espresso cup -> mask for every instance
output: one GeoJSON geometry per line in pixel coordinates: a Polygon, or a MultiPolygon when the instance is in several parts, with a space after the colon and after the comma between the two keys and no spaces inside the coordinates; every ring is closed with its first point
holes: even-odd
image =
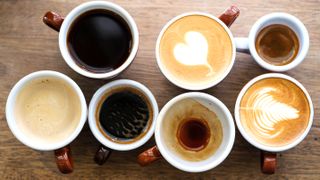
{"type": "Polygon", "coordinates": [[[233,119],[231,114],[225,105],[219,100],[211,95],[199,92],[191,92],[179,95],[170,100],[161,110],[157,118],[155,133],[156,146],[153,147],[141,153],[138,157],[138,163],[142,166],[147,165],[163,157],[168,162],[175,167],[183,171],[190,172],[201,172],[209,170],[217,166],[224,161],[230,152],[234,143],[235,135],[235,129],[233,119]]]}
{"type": "MultiPolygon", "coordinates": [[[[238,52],[242,52],[249,53],[258,64],[262,67],[270,71],[280,72],[287,71],[292,69],[301,63],[304,59],[308,51],[309,47],[309,37],[308,32],[306,28],[302,22],[297,18],[292,15],[285,13],[272,13],[264,16],[257,20],[251,29],[247,38],[235,38],[236,47],[238,52]],[[295,57],[287,63],[279,65],[268,62],[262,58],[262,56],[258,53],[257,48],[256,41],[259,34],[265,28],[274,25],[283,25],[287,27],[293,31],[294,36],[296,36],[298,41],[296,53],[295,57]]],[[[288,41],[291,39],[287,37],[284,38],[282,33],[281,35],[272,38],[274,39],[269,38],[270,43],[277,45],[282,41],[288,41]],[[275,43],[275,39],[279,39],[275,43]]],[[[274,47],[278,49],[283,49],[283,47],[274,47]]],[[[271,55],[276,58],[275,54],[271,55]]],[[[288,44],[285,45],[288,46],[288,44]]]]}
{"type": "Polygon", "coordinates": [[[239,93],[235,106],[235,120],[239,130],[243,137],[252,145],[261,150],[261,169],[263,173],[272,174],[275,172],[276,166],[276,157],[277,153],[291,149],[300,143],[307,135],[312,125],[314,112],[311,99],[308,93],[301,83],[289,76],[277,73],[269,73],[258,76],[247,83],[239,93]]]}
{"type": "Polygon", "coordinates": [[[87,119],[87,105],[83,93],[77,84],[67,76],[61,73],[53,71],[39,71],[30,74],[24,77],[15,84],[8,97],[6,105],[6,117],[8,125],[14,136],[25,145],[33,149],[41,151],[54,151],[57,165],[59,169],[62,173],[71,173],[73,170],[73,163],[71,155],[71,150],[69,145],[78,135],[82,129],[87,119]]]}
{"type": "Polygon", "coordinates": [[[135,149],[143,145],[150,139],[154,132],[156,118],[158,114],[158,106],[155,98],[150,90],[142,84],[135,81],[122,79],[123,80],[117,80],[110,82],[98,89],[92,98],[89,107],[89,125],[93,134],[101,144],[96,153],[94,159],[97,164],[101,165],[106,162],[111,153],[112,150],[123,151],[127,151],[135,149]]]}
{"type": "Polygon", "coordinates": [[[135,57],[138,50],[139,40],[139,34],[137,26],[131,15],[124,9],[118,5],[110,2],[100,1],[90,1],[82,4],[73,9],[65,18],[57,13],[50,11],[45,14],[43,18],[43,22],[55,30],[59,32],[59,47],[61,54],[68,66],[78,73],[89,78],[102,79],[109,79],[114,77],[121,73],[131,64],[135,57]],[[115,41],[118,43],[113,43],[115,41]]]}
{"type": "Polygon", "coordinates": [[[231,70],[235,60],[236,48],[233,36],[228,27],[233,23],[240,13],[240,10],[234,6],[230,6],[219,18],[210,14],[201,12],[191,12],[182,14],[177,16],[168,22],[162,29],[157,39],[155,51],[157,63],[163,75],[172,83],[179,87],[189,90],[201,90],[209,88],[217,84],[223,80],[231,70]]]}

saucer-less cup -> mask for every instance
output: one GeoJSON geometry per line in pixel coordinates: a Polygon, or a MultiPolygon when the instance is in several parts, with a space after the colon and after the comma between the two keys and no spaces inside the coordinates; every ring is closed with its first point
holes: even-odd
{"type": "Polygon", "coordinates": [[[189,90],[201,90],[209,88],[213,86],[214,86],[220,82],[228,75],[232,68],[235,60],[236,51],[236,47],[234,39],[232,34],[229,28],[240,14],[240,10],[235,6],[232,6],[227,9],[226,9],[224,13],[218,17],[212,15],[207,13],[199,12],[195,12],[185,13],[177,16],[168,22],[162,29],[158,37],[156,44],[156,49],[155,51],[157,63],[163,75],[172,83],[181,88],[189,90]],[[160,44],[162,37],[166,31],[170,26],[172,24],[178,20],[186,16],[190,16],[191,15],[198,15],[205,16],[212,19],[221,25],[225,30],[228,34],[232,43],[232,55],[230,63],[228,67],[225,71],[220,77],[213,81],[204,85],[192,85],[192,86],[184,84],[180,82],[179,82],[173,78],[163,64],[160,57],[160,44]]]}
{"type": "Polygon", "coordinates": [[[118,5],[110,2],[102,1],[90,1],[82,4],[73,9],[66,17],[64,17],[54,12],[50,11],[45,14],[43,18],[43,22],[53,29],[59,32],[59,45],[60,51],[64,59],[68,66],[78,73],[82,75],[90,78],[101,79],[108,79],[112,78],[116,76],[125,70],[133,61],[135,57],[138,50],[139,40],[139,34],[137,26],[134,20],[130,14],[124,9],[118,5]],[[74,21],[80,16],[86,12],[95,9],[104,9],[113,12],[121,17],[125,20],[129,27],[132,35],[132,41],[130,53],[126,60],[121,66],[114,70],[109,72],[100,73],[92,72],[80,67],[75,61],[71,55],[68,49],[67,44],[67,38],[69,30],[74,21]]]}
{"type": "Polygon", "coordinates": [[[155,98],[152,93],[147,87],[140,83],[132,80],[120,79],[122,80],[116,80],[108,83],[103,86],[96,91],[92,98],[90,102],[88,116],[89,125],[92,132],[95,137],[101,144],[96,153],[94,159],[97,164],[101,165],[106,162],[112,151],[112,150],[121,151],[127,151],[135,149],[141,146],[147,142],[152,136],[154,132],[156,121],[158,114],[158,106],[155,98]],[[143,94],[146,98],[151,108],[152,116],[149,120],[148,124],[143,132],[142,131],[143,135],[138,139],[129,142],[123,143],[119,143],[112,140],[112,137],[108,138],[104,137],[107,135],[103,130],[98,127],[99,120],[98,120],[96,115],[99,110],[98,105],[104,101],[105,95],[118,88],[131,88],[136,90],[143,94]]]}
{"type": "Polygon", "coordinates": [[[156,146],[153,147],[141,153],[138,157],[138,163],[143,166],[147,165],[163,157],[167,161],[172,165],[177,168],[184,171],[189,172],[201,172],[209,170],[217,166],[224,161],[229,154],[233,146],[235,137],[235,128],[232,115],[228,109],[221,101],[214,97],[208,94],[199,92],[189,92],[177,96],[170,100],[162,109],[159,114],[157,118],[156,124],[155,133],[156,146]],[[222,142],[214,154],[213,154],[208,158],[204,160],[195,162],[185,160],[179,157],[167,147],[164,141],[164,137],[163,132],[165,132],[160,129],[163,127],[164,118],[169,110],[178,102],[187,99],[192,99],[197,101],[215,113],[220,121],[222,126],[223,134],[222,142]]]}
{"type": "Polygon", "coordinates": [[[250,30],[248,37],[244,38],[235,38],[236,47],[238,52],[242,52],[250,54],[257,63],[262,67],[270,71],[280,72],[287,71],[292,69],[301,63],[304,59],[308,51],[309,47],[309,37],[308,32],[306,28],[302,22],[297,18],[289,14],[285,13],[272,13],[264,16],[257,20],[250,30]],[[299,42],[299,50],[297,55],[293,61],[285,65],[278,66],[268,63],[261,58],[257,52],[255,45],[256,38],[261,30],[265,27],[274,24],[278,24],[285,25],[292,29],[296,34],[298,38],[299,42]]]}
{"type": "Polygon", "coordinates": [[[86,121],[87,117],[87,107],[84,95],[79,87],[72,79],[65,75],[61,73],[54,71],[49,71],[45,70],[32,73],[24,77],[20,80],[15,85],[12,89],[8,97],[6,105],[6,117],[8,125],[10,129],[16,138],[25,145],[33,149],[41,151],[54,151],[55,156],[57,165],[59,169],[62,173],[71,173],[73,170],[73,161],[71,155],[71,150],[69,145],[78,135],[82,129],[86,121]],[[16,118],[14,113],[16,101],[17,96],[26,85],[33,80],[40,78],[45,78],[50,77],[59,79],[70,85],[77,95],[80,101],[81,105],[81,113],[79,121],[77,126],[73,132],[67,138],[55,143],[49,144],[51,145],[41,143],[28,138],[22,132],[17,125],[16,118]]]}
{"type": "Polygon", "coordinates": [[[303,86],[303,85],[293,78],[289,76],[283,74],[277,73],[267,73],[269,74],[264,74],[257,77],[248,82],[241,90],[236,101],[234,113],[235,117],[235,121],[238,128],[243,137],[251,144],[257,148],[261,150],[261,172],[268,174],[273,174],[276,169],[276,156],[278,152],[282,152],[290,149],[294,147],[300,143],[307,135],[312,125],[313,121],[313,116],[314,112],[313,105],[311,98],[307,91],[303,86]],[[241,122],[240,117],[240,104],[242,99],[244,95],[251,86],[257,82],[267,78],[279,78],[287,80],[293,83],[299,87],[303,91],[306,98],[308,102],[310,110],[310,114],[308,124],[303,133],[295,140],[291,143],[285,146],[267,146],[260,143],[252,137],[250,135],[244,128],[241,122]]]}

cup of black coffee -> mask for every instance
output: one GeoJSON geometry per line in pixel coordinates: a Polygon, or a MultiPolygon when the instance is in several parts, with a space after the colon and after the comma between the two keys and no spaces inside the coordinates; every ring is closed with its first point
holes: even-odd
{"type": "Polygon", "coordinates": [[[128,151],[140,147],[150,139],[154,132],[155,126],[155,120],[158,114],[158,108],[157,103],[153,95],[149,89],[143,85],[133,80],[123,80],[125,79],[111,82],[99,88],[93,96],[90,103],[88,117],[90,129],[96,138],[101,144],[95,155],[94,159],[97,164],[102,165],[108,158],[112,150],[123,151],[128,151]]]}
{"type": "Polygon", "coordinates": [[[139,41],[139,34],[137,26],[130,14],[123,8],[113,3],[101,1],[93,1],[91,2],[83,3],[72,10],[65,18],[58,14],[51,11],[47,12],[43,18],[44,23],[55,30],[59,32],[59,46],[61,54],[68,65],[76,72],[87,77],[99,79],[108,79],[114,77],[126,69],[130,65],[137,53],[139,41]]]}

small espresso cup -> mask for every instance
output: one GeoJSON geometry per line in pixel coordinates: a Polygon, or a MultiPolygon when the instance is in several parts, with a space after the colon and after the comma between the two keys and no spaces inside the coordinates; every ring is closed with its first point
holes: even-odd
{"type": "Polygon", "coordinates": [[[155,51],[157,63],[162,73],[170,82],[179,87],[189,90],[201,90],[209,88],[219,83],[228,75],[232,68],[235,60],[236,48],[233,36],[229,28],[240,14],[240,10],[235,6],[231,6],[224,11],[219,17],[214,16],[210,14],[201,12],[191,12],[182,14],[175,17],[165,24],[160,33],[157,39],[155,51]],[[192,20],[192,22],[187,21],[179,27],[174,28],[176,32],[169,32],[172,26],[174,26],[184,19],[197,16],[201,20],[192,20]],[[173,39],[177,39],[175,44],[167,43],[173,39]],[[171,36],[168,41],[163,40],[163,37],[171,36]],[[165,57],[161,54],[169,54],[169,57],[165,57]],[[162,50],[164,46],[169,46],[164,50],[162,50]],[[222,47],[222,49],[216,49],[216,47],[222,47]],[[218,60],[214,57],[219,55],[218,60]],[[191,23],[198,23],[198,25],[194,25],[191,23]],[[212,63],[209,59],[214,59],[212,63]],[[199,77],[199,79],[194,79],[195,77],[199,77]],[[218,39],[221,37],[226,39],[218,39]],[[215,63],[219,64],[217,67],[215,63]],[[214,58],[208,58],[209,56],[214,58]],[[187,30],[182,30],[187,28],[187,30]],[[208,71],[205,75],[204,73],[208,71]]]}
{"type": "Polygon", "coordinates": [[[289,76],[278,73],[269,73],[258,76],[247,83],[240,92],[236,101],[234,113],[237,126],[243,137],[251,144],[261,150],[261,171],[267,174],[271,174],[275,173],[276,167],[276,157],[278,152],[282,152],[292,148],[299,144],[307,135],[312,125],[314,112],[312,101],[308,93],[301,83],[289,76]]]}
{"type": "Polygon", "coordinates": [[[156,120],[158,113],[158,106],[155,98],[150,90],[140,83],[132,80],[121,79],[110,82],[98,89],[92,98],[89,107],[89,117],[88,119],[90,128],[93,134],[101,144],[96,153],[94,159],[97,164],[101,165],[105,163],[111,154],[111,150],[123,151],[127,151],[135,149],[143,145],[150,139],[154,132],[156,120]]]}
{"type": "MultiPolygon", "coordinates": [[[[108,79],[112,78],[116,76],[125,70],[133,61],[136,55],[138,50],[139,40],[139,34],[137,26],[134,20],[130,14],[124,9],[118,5],[110,2],[102,1],[90,1],[82,4],[76,7],[65,17],[62,16],[54,12],[50,11],[45,14],[43,18],[43,22],[53,29],[59,32],[59,46],[61,54],[68,66],[78,73],[82,75],[90,78],[101,79],[108,79]],[[125,60],[117,67],[111,70],[102,70],[96,71],[88,70],[84,64],[77,62],[83,60],[76,60],[73,54],[76,52],[69,52],[71,51],[68,46],[68,38],[70,31],[73,27],[78,18],[83,16],[87,12],[95,10],[100,11],[105,10],[111,12],[112,16],[117,15],[117,21],[120,17],[124,22],[131,33],[131,40],[129,46],[127,59],[125,60]]],[[[107,31],[104,29],[100,31],[98,29],[94,30],[100,32],[105,32],[107,31]]],[[[114,32],[115,30],[110,30],[110,28],[107,32],[114,32]]],[[[114,46],[111,48],[117,48],[119,46],[114,46]]],[[[85,49],[84,51],[89,51],[89,49],[85,49]]],[[[100,28],[98,27],[90,27],[93,28],[100,28]]],[[[115,49],[113,49],[114,53],[115,49]]]]}
{"type": "MultiPolygon", "coordinates": [[[[264,16],[257,20],[251,29],[247,38],[235,38],[236,47],[238,52],[250,53],[254,60],[262,67],[270,71],[280,72],[287,71],[292,69],[301,63],[304,59],[308,51],[309,47],[309,37],[307,29],[304,25],[299,19],[292,15],[285,13],[272,13],[264,16]],[[281,65],[276,65],[266,61],[261,57],[257,51],[256,45],[256,41],[259,33],[266,27],[270,26],[273,25],[284,25],[291,29],[294,32],[298,39],[298,43],[299,47],[297,54],[291,62],[281,65]]],[[[273,42],[276,43],[278,42],[273,42]]]]}
{"type": "Polygon", "coordinates": [[[235,137],[235,128],[232,116],[227,107],[219,100],[211,95],[199,92],[191,92],[179,95],[170,100],[162,109],[159,114],[157,119],[155,133],[156,146],[153,147],[141,153],[138,157],[138,162],[141,166],[145,166],[163,157],[167,161],[173,166],[183,171],[190,172],[201,172],[209,170],[217,166],[224,161],[229,154],[233,146],[235,137]]]}
{"type": "Polygon", "coordinates": [[[83,93],[77,84],[67,76],[58,72],[45,70],[32,73],[22,78],[12,89],[8,97],[6,105],[6,117],[9,128],[17,139],[25,145],[33,149],[41,151],[54,151],[57,165],[59,169],[62,173],[71,173],[73,170],[73,161],[71,155],[71,150],[69,145],[78,135],[82,129],[87,119],[87,105],[83,93]],[[55,99],[57,97],[60,99],[55,99]]]}

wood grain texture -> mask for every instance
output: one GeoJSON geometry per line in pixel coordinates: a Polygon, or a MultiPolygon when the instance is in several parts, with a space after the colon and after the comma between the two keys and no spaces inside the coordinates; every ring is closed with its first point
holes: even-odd
{"type": "MultiPolygon", "coordinates": [[[[98,166],[93,162],[93,157],[98,145],[87,124],[77,139],[71,144],[75,169],[71,175],[64,175],[59,172],[54,161],[53,152],[43,152],[35,151],[25,146],[18,141],[9,130],[5,117],[5,104],[9,91],[20,78],[32,72],[46,69],[59,71],[69,76],[76,81],[84,92],[88,103],[96,90],[109,80],[94,80],[83,77],[72,71],[63,60],[58,48],[58,33],[42,24],[42,15],[50,9],[65,15],[73,8],[84,1],[80,0],[0,0],[0,7],[0,157],[0,179],[36,179],[53,178],[102,179],[106,178],[117,179],[253,179],[263,178],[270,179],[320,179],[320,81],[320,27],[319,0],[282,0],[264,0],[223,1],[203,0],[199,1],[183,0],[120,0],[114,1],[129,11],[136,21],[140,32],[140,47],[136,58],[130,68],[115,79],[126,78],[138,81],[149,87],[156,97],[160,108],[169,100],[175,96],[185,91],[170,84],[161,73],[156,64],[154,49],[157,36],[164,24],[173,17],[184,12],[193,11],[199,11],[208,12],[218,16],[224,9],[232,4],[236,4],[241,11],[240,16],[232,26],[231,30],[235,36],[247,36],[250,28],[257,19],[265,14],[277,11],[286,12],[294,15],[303,21],[309,31],[310,39],[310,49],[305,61],[298,67],[285,73],[295,78],[305,86],[313,99],[315,112],[314,122],[310,133],[302,143],[290,150],[280,154],[276,175],[264,175],[260,173],[259,164],[260,152],[245,141],[237,130],[235,145],[230,155],[220,166],[207,172],[195,174],[185,173],[174,168],[163,160],[157,162],[150,166],[142,168],[136,163],[136,156],[145,149],[154,145],[154,140],[150,140],[146,145],[136,150],[128,152],[114,152],[107,163],[102,166],[98,166]]],[[[224,102],[232,113],[237,95],[246,82],[259,75],[268,72],[257,65],[250,56],[238,53],[232,72],[219,85],[204,91],[215,96],[224,102]]]]}

